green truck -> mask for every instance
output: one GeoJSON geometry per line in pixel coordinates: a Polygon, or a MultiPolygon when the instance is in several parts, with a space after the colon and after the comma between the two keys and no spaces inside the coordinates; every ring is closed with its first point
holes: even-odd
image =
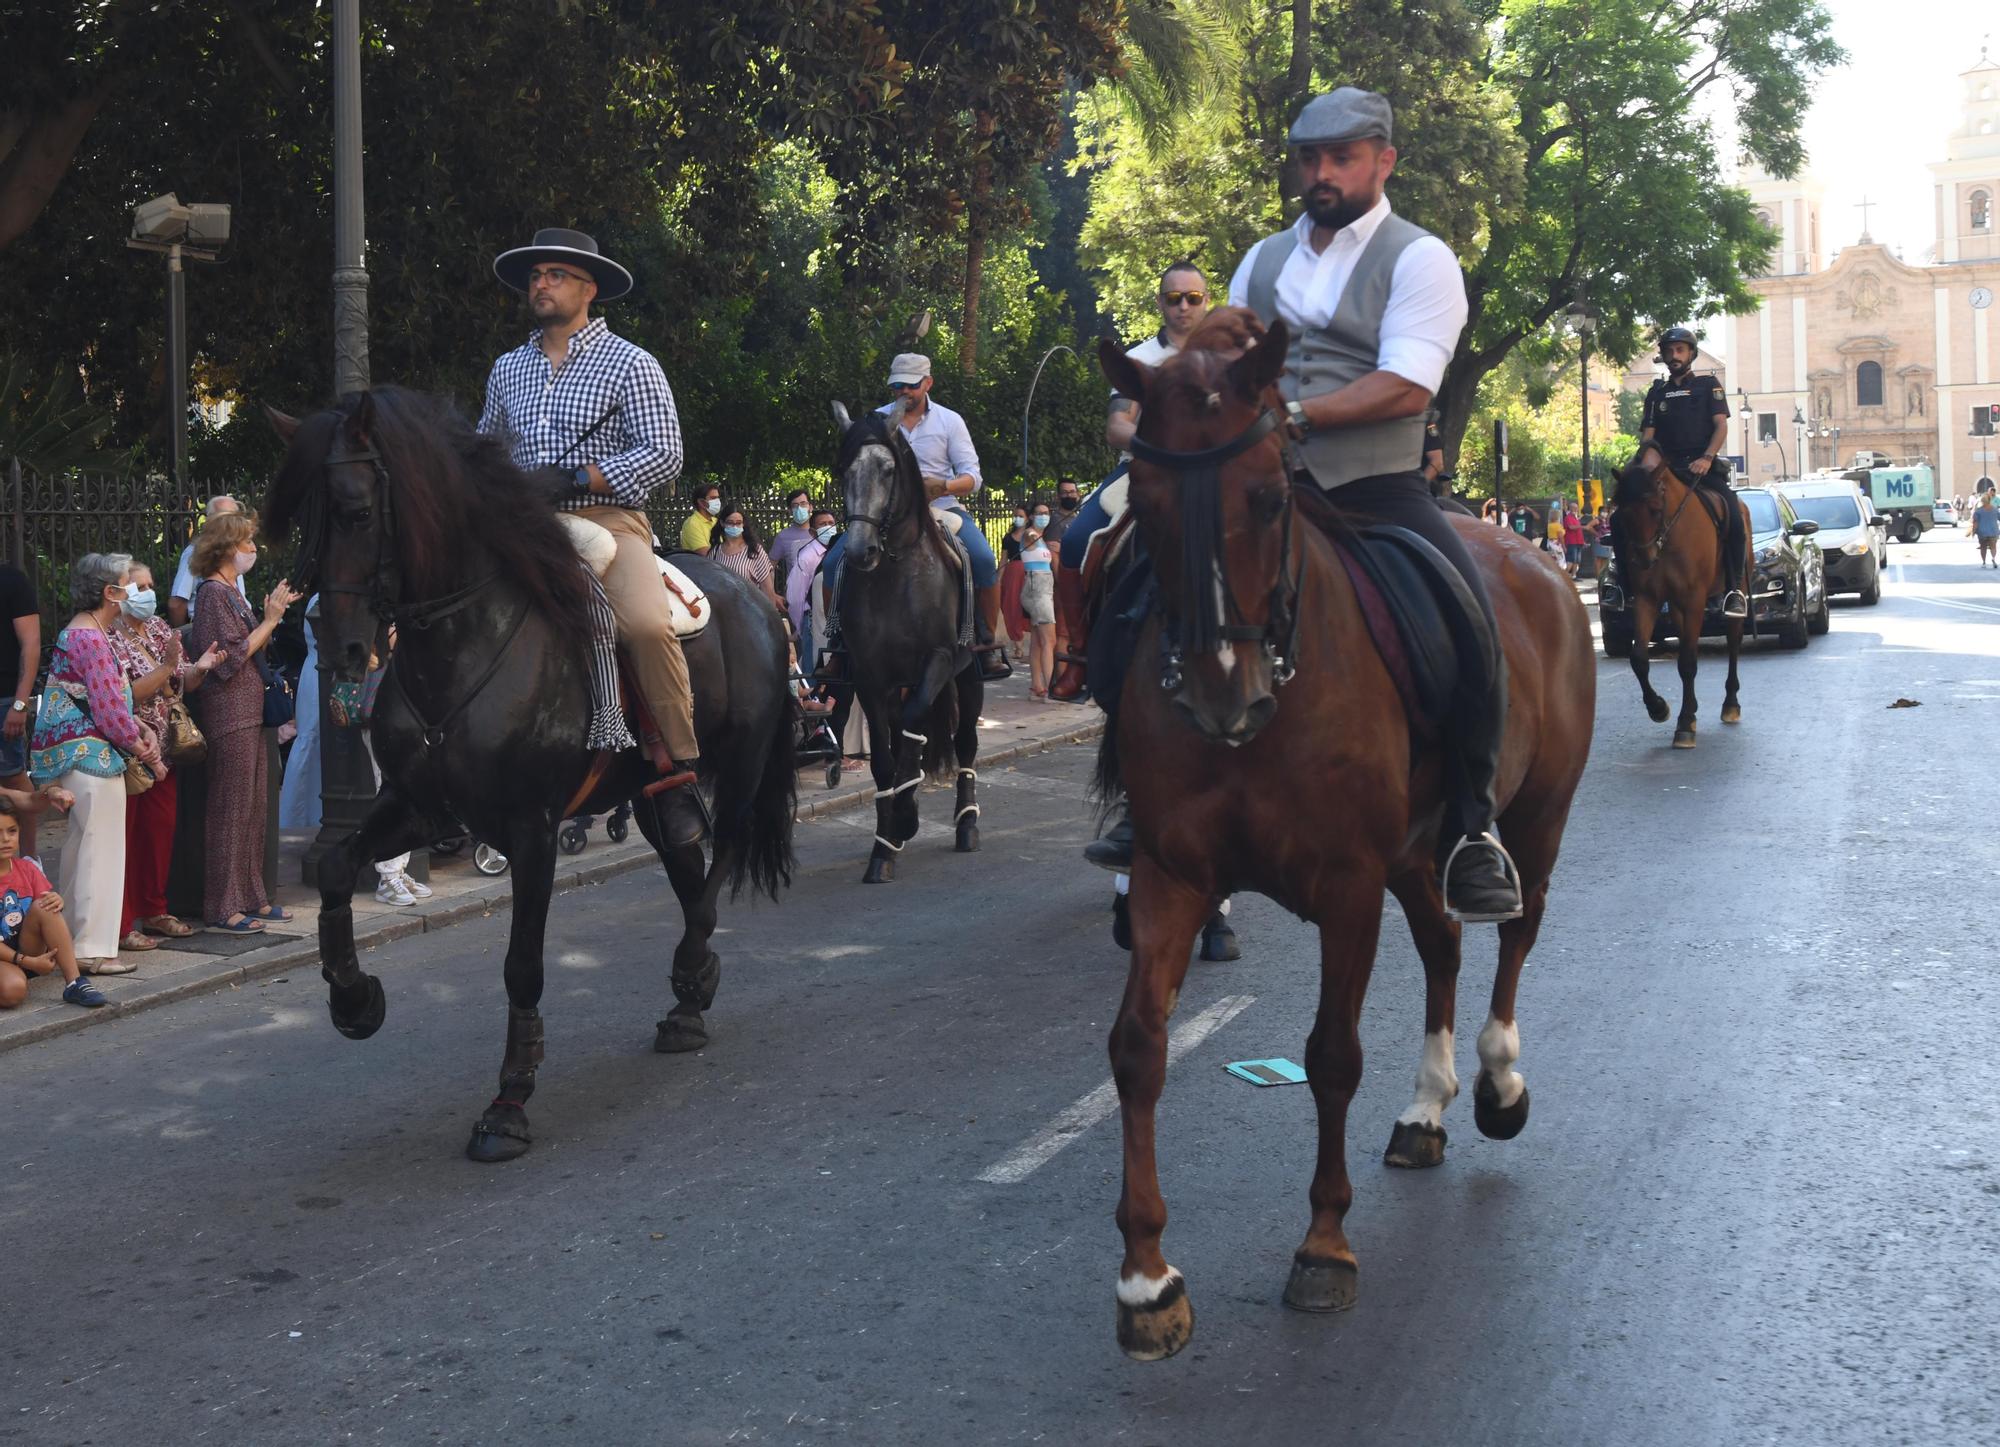
{"type": "Polygon", "coordinates": [[[1933,508],[1937,495],[1933,470],[1928,464],[1888,465],[1878,463],[1845,471],[1841,475],[1857,484],[1869,497],[1876,512],[1889,519],[1889,535],[1906,543],[1915,543],[1934,525],[1933,508]]]}

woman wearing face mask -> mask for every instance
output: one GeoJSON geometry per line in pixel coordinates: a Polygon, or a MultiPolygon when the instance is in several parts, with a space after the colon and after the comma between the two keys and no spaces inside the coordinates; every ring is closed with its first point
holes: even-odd
{"type": "Polygon", "coordinates": [[[253,515],[225,514],[206,523],[195,541],[191,570],[200,581],[194,598],[192,644],[205,655],[212,649],[221,653],[195,701],[196,718],[208,741],[204,913],[211,928],[237,933],[261,932],[266,921],[287,921],[291,914],[275,905],[262,871],[267,815],[268,770],[263,731],[264,684],[253,657],[267,646],[286,610],[297,597],[284,580],[277,580],[265,601],[260,622],[237,589],[238,579],[251,572],[258,559],[253,515]]]}
{"type": "Polygon", "coordinates": [[[681,551],[704,552],[711,546],[723,504],[721,488],[716,484],[696,485],[692,493],[692,512],[682,527],[679,540],[681,551]]]}
{"type": "Polygon", "coordinates": [[[76,612],[56,638],[42,704],[32,738],[30,773],[38,785],[53,783],[74,795],[59,873],[62,891],[59,905],[70,928],[80,969],[86,974],[129,974],[137,965],[116,959],[123,901],[126,841],[125,771],[130,757],[159,772],[159,744],[134,713],[131,691],[108,637],[126,598],[132,559],[126,554],[87,554],[71,567],[71,586],[76,612]]]}
{"type": "Polygon", "coordinates": [[[808,539],[795,553],[784,583],[786,607],[797,642],[802,672],[810,678],[817,663],[811,607],[812,583],[827,550],[837,535],[832,513],[822,509],[810,515],[808,539]]]}
{"type": "MultiPolygon", "coordinates": [[[[150,566],[136,561],[129,571],[127,589],[118,618],[105,635],[131,686],[136,717],[158,739],[165,739],[167,708],[171,699],[196,690],[223,655],[212,645],[197,661],[185,659],[178,634],[159,614],[159,602],[150,566]]],[[[177,809],[178,777],[162,759],[153,788],[126,798],[126,841],[121,951],[147,951],[158,947],[153,935],[181,939],[193,930],[169,912],[165,898],[177,809]]]]}
{"type": "Polygon", "coordinates": [[[732,502],[724,502],[720,514],[720,525],[708,552],[710,556],[757,587],[770,601],[773,607],[784,611],[774,586],[772,561],[753,525],[749,524],[743,510],[732,502]]]}
{"type": "Polygon", "coordinates": [[[1038,506],[1030,516],[1029,524],[1022,536],[1022,559],[1025,572],[1022,606],[1031,624],[1030,662],[1031,672],[1030,698],[1045,703],[1054,665],[1055,617],[1053,583],[1053,553],[1043,534],[1050,515],[1046,506],[1038,506]]]}
{"type": "Polygon", "coordinates": [[[769,547],[769,555],[777,576],[776,580],[781,589],[795,565],[795,559],[800,550],[814,539],[811,528],[812,510],[810,496],[803,488],[792,490],[785,499],[785,525],[772,540],[769,547]]]}

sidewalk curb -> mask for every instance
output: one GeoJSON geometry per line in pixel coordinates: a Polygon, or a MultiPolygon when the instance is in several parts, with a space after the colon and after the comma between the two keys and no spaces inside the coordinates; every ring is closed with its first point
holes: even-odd
{"type": "MultiPolygon", "coordinates": [[[[0,1054],[76,1031],[105,1024],[170,1003],[235,988],[301,968],[318,968],[318,941],[311,939],[197,979],[168,979],[155,982],[119,982],[112,1003],[100,1009],[61,1015],[0,1037],[0,1054]]],[[[423,914],[388,917],[368,928],[356,919],[356,948],[360,952],[489,914],[512,903],[511,879],[505,876],[482,894],[453,900],[423,914]]],[[[656,856],[644,845],[634,845],[627,856],[603,859],[555,875],[556,894],[596,885],[656,863],[656,856]]],[[[1025,739],[979,756],[978,764],[985,768],[1093,739],[1104,731],[1104,718],[1098,713],[1088,723],[1055,734],[1025,739]]],[[[871,787],[799,804],[794,819],[805,822],[853,810],[873,801],[871,787]]]]}

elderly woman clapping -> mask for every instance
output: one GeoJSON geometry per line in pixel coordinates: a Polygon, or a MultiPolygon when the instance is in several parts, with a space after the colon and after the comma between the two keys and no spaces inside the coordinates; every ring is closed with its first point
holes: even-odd
{"type": "Polygon", "coordinates": [[[91,974],[127,973],[137,966],[117,959],[124,894],[126,837],[126,770],[130,757],[156,772],[161,764],[158,740],[136,717],[130,684],[108,638],[128,593],[132,558],[127,554],[90,554],[78,560],[70,573],[75,614],[57,635],[42,705],[33,734],[29,771],[39,784],[54,784],[75,796],[60,868],[60,883],[80,968],[91,974]]]}

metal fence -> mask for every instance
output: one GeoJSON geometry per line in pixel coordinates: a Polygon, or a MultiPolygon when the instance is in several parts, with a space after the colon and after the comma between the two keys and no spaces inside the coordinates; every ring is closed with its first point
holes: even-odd
{"type": "Polygon", "coordinates": [[[73,611],[69,597],[70,569],[76,560],[89,553],[129,553],[153,568],[160,591],[170,588],[180,551],[194,535],[206,494],[163,477],[123,477],[73,473],[45,475],[25,470],[17,459],[10,459],[4,473],[4,498],[0,498],[0,556],[25,571],[35,586],[46,646],[73,611]]]}

